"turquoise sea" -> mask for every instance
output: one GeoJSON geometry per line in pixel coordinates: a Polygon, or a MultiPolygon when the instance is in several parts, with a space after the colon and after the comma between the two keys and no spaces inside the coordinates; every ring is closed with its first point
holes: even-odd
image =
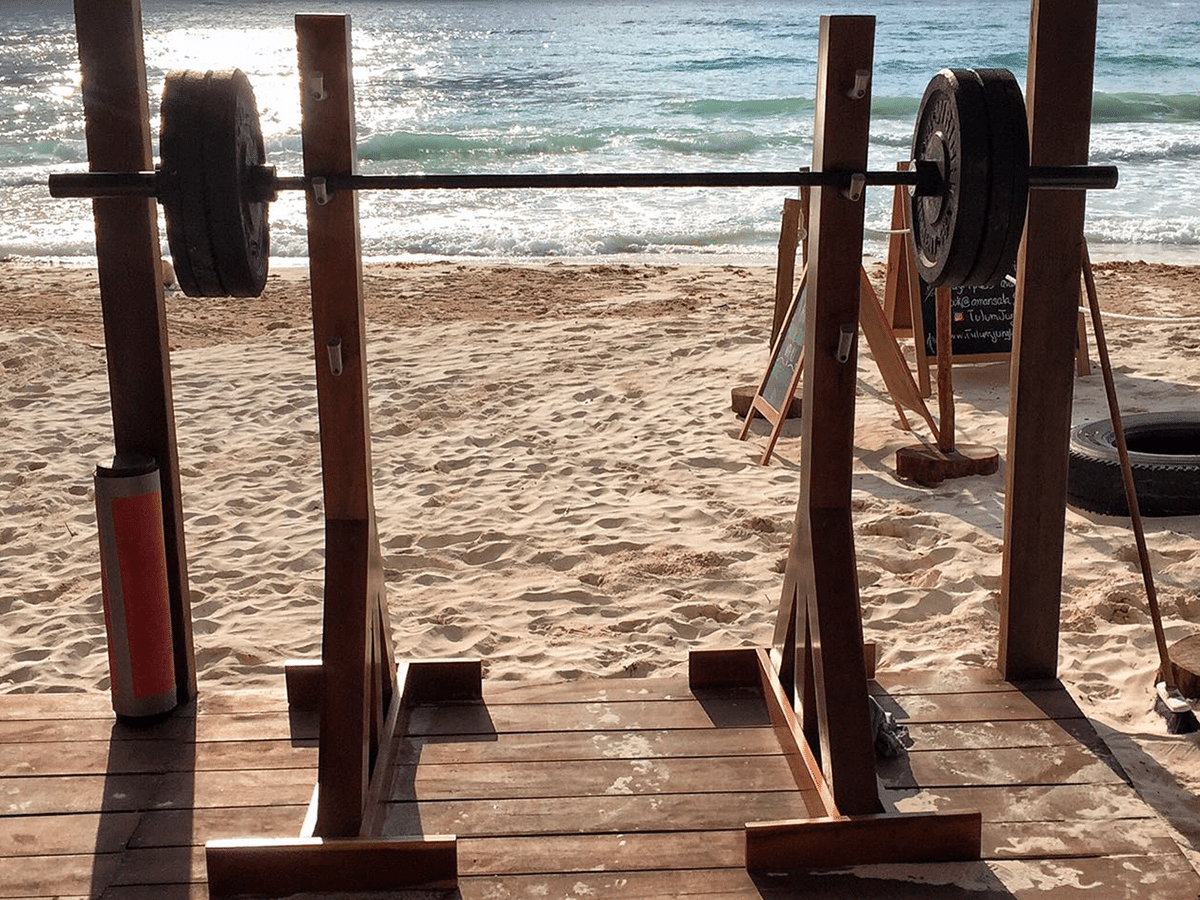
{"type": "MultiPolygon", "coordinates": [[[[907,157],[917,103],[930,77],[942,66],[1008,67],[1025,81],[1029,0],[865,0],[861,2],[677,0],[426,0],[422,2],[308,2],[304,0],[143,0],[145,43],[154,119],[164,76],[170,69],[241,67],[255,85],[270,161],[283,173],[299,172],[299,99],[293,19],[295,12],[349,12],[354,26],[359,151],[362,172],[538,172],[785,169],[810,164],[818,21],[827,12],[877,15],[870,162],[881,169],[907,157]]],[[[377,258],[574,258],[633,254],[674,259],[773,256],[784,189],[414,192],[368,193],[361,198],[363,252],[377,258]]],[[[1087,232],[1095,256],[1200,261],[1200,5],[1193,0],[1101,0],[1091,161],[1121,167],[1121,187],[1089,197],[1087,232]]],[[[71,4],[65,0],[0,0],[0,257],[45,257],[85,261],[94,253],[90,204],[50,199],[45,188],[47,174],[87,167],[71,4]]],[[[306,253],[301,196],[293,194],[271,206],[273,253],[297,259],[306,253]]],[[[868,191],[868,252],[882,254],[891,200],[889,189],[868,191]]]]}

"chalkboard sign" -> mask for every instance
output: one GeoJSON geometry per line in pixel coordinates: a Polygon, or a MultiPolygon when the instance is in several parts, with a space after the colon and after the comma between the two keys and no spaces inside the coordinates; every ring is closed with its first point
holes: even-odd
{"type": "Polygon", "coordinates": [[[764,465],[768,463],[793,400],[802,371],[805,335],[807,272],[803,270],[800,277],[800,288],[781,323],[779,336],[774,345],[767,365],[748,412],[738,440],[746,440],[756,414],[762,415],[773,427],[760,461],[764,465]]]}
{"type": "MultiPolygon", "coordinates": [[[[1015,285],[1007,279],[997,286],[972,286],[956,287],[951,290],[952,356],[992,356],[1011,353],[1014,321],[1015,285]]],[[[932,359],[937,357],[937,336],[936,289],[921,281],[921,313],[924,336],[923,347],[925,355],[932,359]]]]}
{"type": "Polygon", "coordinates": [[[767,376],[760,393],[762,398],[776,411],[782,413],[790,403],[797,371],[800,365],[805,339],[805,285],[801,290],[790,313],[786,328],[781,334],[778,347],[773,356],[767,376]]]}

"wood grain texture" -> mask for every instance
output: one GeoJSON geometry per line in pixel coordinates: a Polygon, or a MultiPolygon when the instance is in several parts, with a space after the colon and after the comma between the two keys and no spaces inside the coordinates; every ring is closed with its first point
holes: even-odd
{"type": "MultiPolygon", "coordinates": [[[[1085,191],[1035,191],[1030,194],[1025,232],[1019,252],[1014,320],[1006,478],[1005,549],[1002,566],[999,667],[1007,679],[1054,677],[1057,673],[1069,437],[1080,291],[1085,191]]],[[[1026,96],[1030,128],[1030,165],[1077,165],[1088,161],[1097,12],[1097,0],[1067,3],[1033,0],[1026,96]]]]}
{"type": "Polygon", "coordinates": [[[945,813],[888,814],[819,818],[796,821],[751,823],[746,825],[746,865],[752,871],[787,871],[863,864],[941,862],[979,859],[981,816],[978,811],[964,810],[945,813]]]}
{"type": "MultiPolygon", "coordinates": [[[[810,620],[823,769],[840,811],[852,815],[879,811],[869,719],[850,496],[853,447],[861,257],[864,209],[861,199],[853,200],[836,188],[816,188],[812,191],[802,426],[801,482],[796,534],[787,566],[806,569],[812,576],[799,578],[810,620]],[[849,356],[838,360],[844,333],[849,341],[849,356]]],[[[875,23],[873,17],[827,16],[821,19],[813,150],[813,171],[835,170],[865,171],[869,132],[870,94],[856,99],[849,94],[857,73],[872,69],[875,23]]]]}
{"type": "MultiPolygon", "coordinates": [[[[316,833],[330,838],[358,836],[370,798],[374,761],[379,747],[391,745],[386,729],[394,721],[395,669],[373,502],[364,305],[357,195],[343,190],[323,202],[312,192],[307,197],[310,279],[326,527],[326,563],[322,649],[322,704],[316,833]],[[333,365],[332,348],[337,350],[338,366],[333,365]]],[[[296,17],[300,71],[304,171],[307,176],[351,175],[357,169],[353,73],[349,16],[303,15],[296,17]],[[319,73],[323,91],[315,91],[313,81],[319,73]]]]}
{"type": "MultiPolygon", "coordinates": [[[[97,271],[103,317],[115,447],[117,455],[145,455],[157,461],[160,475],[176,688],[180,704],[196,695],[196,674],[171,376],[156,204],[152,198],[107,198],[92,201],[96,227],[97,271]]],[[[139,0],[76,0],[74,7],[80,62],[89,166],[92,171],[145,171],[154,169],[139,0]]]]}
{"type": "MultiPolygon", "coordinates": [[[[502,688],[494,719],[524,726],[535,721],[536,699],[550,697],[538,731],[418,735],[418,746],[446,756],[397,769],[398,798],[386,804],[381,830],[385,836],[459,834],[460,900],[507,896],[794,898],[800,896],[958,898],[969,885],[972,897],[1078,897],[1081,885],[1094,885],[1094,896],[1122,900],[1180,896],[1167,888],[1195,891],[1196,879],[1156,814],[1075,736],[1088,722],[1077,715],[1056,721],[1052,711],[1072,709],[997,681],[994,673],[959,670],[954,682],[975,689],[960,703],[929,673],[880,673],[897,693],[878,695],[904,705],[965,715],[990,696],[997,714],[1019,710],[1014,696],[1039,697],[1022,711],[1040,718],[913,723],[915,745],[895,782],[884,766],[886,809],[921,814],[980,810],[982,862],[852,866],[836,871],[748,874],[739,855],[746,823],[806,819],[818,808],[816,793],[796,790],[785,747],[764,745],[772,726],[702,728],[696,716],[720,698],[713,688],[691,693],[681,678],[502,688]],[[610,731],[600,719],[615,708],[649,719],[658,711],[685,711],[686,727],[610,731]],[[570,710],[578,727],[553,731],[570,710]],[[541,760],[520,760],[523,743],[541,760]],[[428,786],[444,799],[419,799],[428,786]]],[[[20,775],[10,754],[0,780],[0,898],[195,900],[208,897],[204,842],[247,834],[292,840],[302,825],[315,774],[315,749],[278,740],[264,740],[261,757],[245,750],[247,729],[285,733],[288,713],[283,703],[257,692],[206,696],[211,715],[158,722],[136,741],[108,722],[114,740],[67,741],[71,768],[99,775],[20,775]],[[102,760],[131,761],[140,772],[104,772],[102,760]],[[231,768],[203,769],[206,758],[231,768]]],[[[15,727],[43,716],[58,729],[108,698],[63,696],[64,713],[54,712],[53,698],[1,697],[0,710],[15,727]]],[[[731,708],[746,710],[764,697],[730,687],[731,708]]],[[[906,837],[882,842],[909,849],[919,841],[906,837]]],[[[449,703],[446,716],[478,705],[449,703]]]]}
{"type": "Polygon", "coordinates": [[[454,836],[429,836],[418,838],[386,840],[370,839],[287,839],[254,841],[236,840],[210,842],[204,851],[210,895],[215,898],[243,894],[292,895],[302,892],[333,891],[347,892],[392,891],[413,887],[453,887],[457,878],[457,848],[454,836]]]}

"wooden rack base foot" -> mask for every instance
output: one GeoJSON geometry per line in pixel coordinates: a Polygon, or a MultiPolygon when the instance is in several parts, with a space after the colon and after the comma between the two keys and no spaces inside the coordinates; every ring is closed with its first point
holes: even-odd
{"type": "Polygon", "coordinates": [[[918,444],[900,448],[896,454],[896,470],[899,477],[926,487],[937,486],[947,479],[995,474],[999,467],[999,454],[995,448],[983,445],[959,444],[953,450],[944,451],[936,446],[925,444],[918,444]]]}
{"type": "Polygon", "coordinates": [[[800,819],[746,823],[746,868],[752,872],[793,872],[849,865],[967,861],[981,859],[982,814],[976,809],[930,813],[886,813],[849,816],[841,815],[834,804],[832,794],[805,739],[800,724],[774,670],[768,650],[747,648],[734,650],[693,651],[689,658],[689,683],[693,690],[739,687],[760,689],[777,735],[801,790],[814,787],[826,814],[800,819]]]}
{"type": "MultiPolygon", "coordinates": [[[[390,769],[396,741],[404,736],[412,708],[420,704],[481,701],[482,695],[482,662],[477,659],[411,661],[398,665],[398,690],[387,720],[368,802],[371,807],[362,813],[363,832],[357,837],[320,838],[311,833],[317,815],[311,806],[302,834],[295,838],[245,838],[211,841],[205,847],[210,896],[217,898],[249,894],[278,897],[309,891],[365,892],[402,890],[409,888],[454,888],[458,879],[457,838],[452,834],[379,837],[381,819],[392,782],[390,769]]],[[[325,673],[321,661],[290,661],[285,668],[290,718],[295,730],[318,718],[325,673]]]]}

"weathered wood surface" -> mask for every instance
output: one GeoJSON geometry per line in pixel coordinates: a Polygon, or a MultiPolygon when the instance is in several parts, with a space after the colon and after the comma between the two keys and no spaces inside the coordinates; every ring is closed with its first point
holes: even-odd
{"type": "MultiPolygon", "coordinates": [[[[159,467],[177,699],[184,703],[196,694],[196,672],[167,327],[156,204],[149,198],[105,198],[92,201],[96,228],[96,262],[103,316],[115,452],[119,455],[144,455],[156,460],[159,467]]],[[[143,171],[154,167],[140,0],[76,0],[74,5],[89,164],[92,171],[143,171]]]]}
{"type": "MultiPolygon", "coordinates": [[[[833,187],[817,187],[812,192],[805,338],[800,486],[795,535],[789,554],[787,584],[799,582],[805,588],[798,600],[808,609],[822,768],[839,809],[849,815],[880,811],[874,774],[851,506],[857,343],[864,204],[833,187]]],[[[858,75],[872,70],[875,19],[868,16],[825,16],[821,20],[813,140],[813,170],[865,171],[870,118],[870,98],[849,90],[858,75]]],[[[780,617],[788,618],[791,598],[785,589],[780,617]]]]}
{"type": "MultiPolygon", "coordinates": [[[[1090,726],[1062,691],[1043,683],[1025,695],[984,671],[960,670],[952,676],[961,696],[927,673],[881,673],[872,693],[895,711],[922,710],[927,723],[907,719],[914,744],[905,760],[881,768],[884,806],[901,812],[981,811],[984,862],[856,867],[828,873],[751,876],[742,866],[745,822],[802,819],[819,807],[813,793],[798,790],[763,709],[760,725],[716,724],[730,708],[749,719],[756,701],[744,690],[690,692],[686,679],[620,680],[561,685],[484,687],[485,704],[417,708],[426,722],[435,725],[463,712],[484,731],[399,737],[400,760],[383,823],[384,836],[458,834],[460,882],[455,900],[508,896],[671,897],[781,898],[886,896],[923,899],[959,896],[968,884],[974,897],[1192,898],[1200,891],[1200,877],[1188,866],[1161,821],[1115,771],[1078,739],[1090,726]],[[986,697],[998,719],[979,721],[975,705],[986,697]],[[664,719],[648,728],[625,728],[629,720],[648,721],[661,712],[664,719]]],[[[182,715],[139,730],[113,724],[106,695],[0,695],[0,788],[0,898],[207,900],[204,842],[241,836],[292,838],[298,836],[316,776],[316,751],[310,740],[288,741],[288,712],[279,693],[206,694],[182,715]],[[55,728],[49,741],[25,741],[38,723],[55,728]]]]}
{"type": "MultiPolygon", "coordinates": [[[[1068,453],[1074,375],[1086,191],[1034,191],[1029,199],[1025,232],[1018,259],[1007,449],[1004,556],[1002,565],[998,659],[1002,674],[1011,679],[1057,676],[1068,453]]],[[[1026,96],[1029,113],[1031,165],[1070,165],[1088,162],[1098,0],[1078,0],[1069,3],[1033,0],[1026,96]]]]}

